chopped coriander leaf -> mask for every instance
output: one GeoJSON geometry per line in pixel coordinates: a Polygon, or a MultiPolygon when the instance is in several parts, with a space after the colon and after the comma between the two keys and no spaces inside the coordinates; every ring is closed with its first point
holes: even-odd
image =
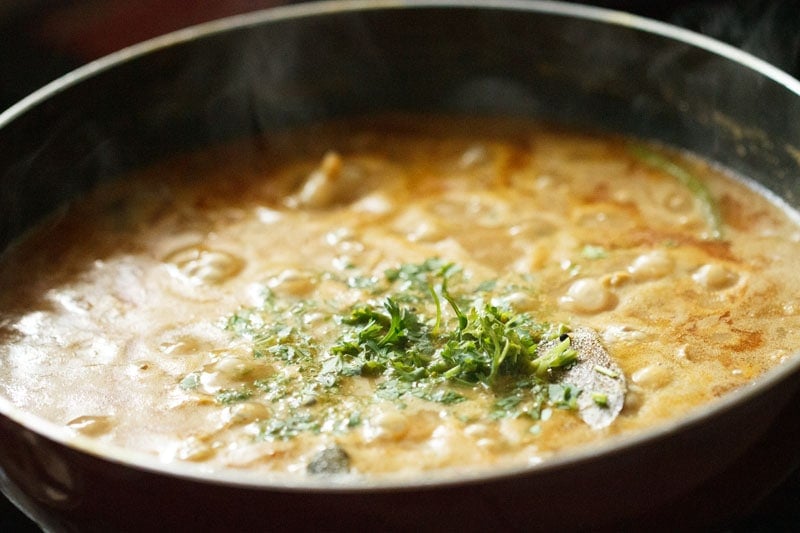
{"type": "Polygon", "coordinates": [[[535,380],[526,379],[516,382],[502,397],[501,395],[494,404],[491,417],[495,419],[510,418],[514,418],[525,416],[535,420],[539,420],[543,406],[547,403],[547,389],[543,387],[535,380]]]}
{"type": "MultiPolygon", "coordinates": [[[[357,375],[371,380],[375,396],[361,400],[364,407],[376,398],[390,401],[403,408],[408,397],[445,405],[467,402],[476,387],[497,397],[488,416],[495,419],[525,416],[538,421],[546,408],[576,409],[580,389],[557,381],[561,373],[551,371],[570,367],[579,356],[571,345],[568,326],[539,321],[532,314],[518,311],[499,297],[506,291],[527,289],[495,280],[474,284],[457,265],[434,258],[418,264],[405,264],[385,271],[385,281],[374,285],[372,295],[378,297],[342,309],[332,305],[330,330],[339,334],[316,339],[317,331],[303,321],[303,311],[324,309],[331,304],[300,300],[280,302],[270,292],[262,307],[237,312],[229,319],[225,328],[253,342],[253,357],[274,361],[277,366],[292,370],[269,378],[258,379],[240,389],[223,391],[216,396],[219,403],[242,401],[254,395],[273,404],[276,413],[291,413],[273,418],[262,427],[262,439],[287,439],[302,431],[346,431],[360,423],[360,413],[343,414],[336,411],[337,396],[357,375]]],[[[372,279],[355,274],[348,279],[328,278],[351,290],[359,290],[353,279],[372,279]]]]}
{"type": "Polygon", "coordinates": [[[253,386],[262,394],[266,400],[274,402],[287,397],[292,389],[296,388],[296,383],[285,376],[281,375],[277,375],[270,378],[264,379],[259,379],[253,382],[253,386]]]}
{"type": "Polygon", "coordinates": [[[360,425],[362,420],[360,412],[354,410],[349,416],[347,420],[347,427],[351,428],[356,427],[360,425]]]}
{"type": "Polygon", "coordinates": [[[412,384],[408,381],[392,380],[390,379],[378,384],[376,390],[376,395],[380,398],[391,400],[398,400],[406,394],[411,392],[413,388],[412,384]]]}
{"type": "Polygon", "coordinates": [[[245,388],[241,389],[226,389],[221,391],[216,394],[215,399],[218,403],[227,405],[248,400],[253,397],[253,391],[245,388]]]}
{"type": "Polygon", "coordinates": [[[227,319],[225,329],[232,331],[240,335],[251,335],[263,326],[260,315],[255,313],[250,310],[240,310],[227,319]]]}
{"type": "Polygon", "coordinates": [[[591,245],[586,244],[581,251],[582,257],[592,260],[601,259],[607,257],[608,253],[606,249],[601,246],[591,245]]]}
{"type": "Polygon", "coordinates": [[[452,265],[438,258],[430,258],[419,264],[403,264],[399,268],[385,270],[385,277],[390,283],[402,282],[401,288],[413,288],[419,291],[425,290],[431,276],[440,274],[452,265]]]}
{"type": "Polygon", "coordinates": [[[594,368],[595,372],[609,377],[615,379],[619,377],[618,373],[612,370],[605,367],[599,365],[595,365],[594,368]]]}
{"type": "Polygon", "coordinates": [[[514,412],[518,406],[522,403],[522,394],[515,393],[501,398],[496,401],[494,405],[495,411],[494,409],[493,415],[498,418],[508,417],[510,413],[514,412]]]}
{"type": "Polygon", "coordinates": [[[313,351],[310,337],[301,333],[296,327],[281,325],[274,325],[264,328],[253,336],[253,355],[257,358],[272,356],[288,362],[308,359],[313,351]]]}
{"type": "Polygon", "coordinates": [[[592,392],[592,398],[593,402],[600,407],[608,407],[608,398],[607,394],[602,393],[598,392],[592,392]]]}
{"type": "Polygon", "coordinates": [[[364,289],[377,289],[379,281],[376,278],[364,276],[352,276],[347,279],[347,286],[351,288],[364,289]]]}
{"type": "Polygon", "coordinates": [[[311,432],[315,433],[319,431],[320,425],[318,421],[308,413],[291,412],[286,418],[271,418],[262,425],[259,438],[263,440],[287,440],[294,437],[303,432],[311,432]]]}
{"type": "Polygon", "coordinates": [[[464,317],[466,324],[450,334],[440,354],[443,360],[449,368],[443,373],[447,378],[458,382],[472,384],[480,382],[491,386],[500,375],[528,374],[529,365],[539,340],[538,336],[529,326],[530,320],[527,315],[508,312],[488,304],[479,309],[474,307],[464,317]]]}
{"type": "Polygon", "coordinates": [[[565,337],[562,341],[551,348],[544,354],[531,361],[530,365],[533,371],[537,376],[541,377],[550,369],[567,367],[578,360],[578,352],[571,347],[571,340],[567,335],[562,335],[565,337]]]}
{"type": "Polygon", "coordinates": [[[578,396],[582,391],[571,384],[561,383],[553,383],[548,385],[548,395],[550,404],[561,409],[568,409],[573,410],[577,409],[577,400],[578,396]]]}
{"type": "Polygon", "coordinates": [[[197,388],[200,384],[200,374],[196,372],[192,372],[183,378],[180,383],[180,387],[185,390],[193,390],[197,388]]]}
{"type": "Polygon", "coordinates": [[[438,389],[436,390],[427,392],[421,397],[429,401],[445,404],[453,404],[462,402],[466,400],[464,396],[452,390],[442,389],[438,389]]]}

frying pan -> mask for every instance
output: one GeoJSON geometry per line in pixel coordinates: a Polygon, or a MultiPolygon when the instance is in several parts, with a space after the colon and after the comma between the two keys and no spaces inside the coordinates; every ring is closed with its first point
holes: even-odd
{"type": "MultiPolygon", "coordinates": [[[[699,154],[753,180],[762,190],[795,208],[800,207],[800,82],[743,52],[684,30],[614,11],[554,2],[495,0],[449,1],[324,2],[278,8],[208,23],[142,43],[89,64],[45,86],[0,115],[0,243],[3,249],[38,221],[94,186],[170,155],[228,140],[327,119],[385,111],[521,116],[655,140],[699,154]]],[[[0,395],[0,485],[4,493],[47,531],[236,530],[488,530],[673,529],[677,527],[721,527],[749,510],[800,463],[800,356],[796,355],[752,383],[682,418],[641,433],[566,454],[543,464],[465,476],[437,472],[408,482],[361,480],[345,485],[322,480],[268,481],[243,473],[204,474],[195,465],[162,463],[154,458],[73,435],[65,428],[27,413],[0,395]]]]}

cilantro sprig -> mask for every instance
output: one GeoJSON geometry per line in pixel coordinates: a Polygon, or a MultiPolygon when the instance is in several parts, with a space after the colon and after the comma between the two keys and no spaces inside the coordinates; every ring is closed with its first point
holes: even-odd
{"type": "MultiPolygon", "coordinates": [[[[582,392],[571,384],[561,383],[559,369],[569,368],[578,357],[563,324],[549,324],[504,302],[503,291],[520,289],[519,285],[505,285],[495,280],[474,282],[458,265],[435,258],[386,270],[384,279],[372,278],[367,301],[343,309],[330,302],[280,298],[268,291],[261,307],[241,310],[225,322],[226,329],[252,343],[254,357],[294,368],[296,373],[280,374],[217,393],[216,401],[222,405],[251,400],[265,401],[273,406],[273,415],[263,428],[263,439],[288,439],[300,432],[346,431],[354,425],[338,395],[354,377],[366,377],[374,383],[374,397],[351,400],[363,406],[376,399],[390,400],[401,407],[412,397],[449,406],[469,401],[477,389],[496,397],[486,417],[497,418],[524,416],[539,420],[544,408],[576,409],[575,398],[582,392]],[[324,330],[339,333],[326,336],[302,319],[308,311],[327,313],[332,321],[324,330]]],[[[360,290],[343,281],[343,290],[360,290]]],[[[187,378],[184,388],[197,384],[187,378]]]]}
{"type": "Polygon", "coordinates": [[[409,381],[444,380],[464,385],[482,384],[491,388],[501,376],[520,376],[533,375],[543,379],[549,370],[568,366],[577,360],[577,352],[569,347],[569,337],[543,355],[536,355],[539,344],[548,332],[564,330],[534,320],[532,316],[495,305],[473,296],[478,292],[454,294],[447,284],[462,271],[454,265],[433,259],[417,265],[407,265],[387,273],[388,281],[401,285],[402,297],[395,293],[387,297],[382,305],[361,304],[341,319],[342,326],[350,328],[329,351],[333,356],[345,358],[343,369],[348,363],[360,367],[362,376],[384,374],[409,381]],[[440,300],[446,301],[453,316],[448,322],[443,319],[444,310],[440,300]],[[419,309],[434,309],[427,314],[419,309]]]}

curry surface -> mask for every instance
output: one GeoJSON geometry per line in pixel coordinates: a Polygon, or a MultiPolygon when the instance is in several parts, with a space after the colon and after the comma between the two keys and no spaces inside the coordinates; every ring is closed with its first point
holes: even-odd
{"type": "Polygon", "coordinates": [[[151,453],[166,461],[193,461],[209,469],[232,468],[311,475],[322,460],[347,462],[320,470],[365,475],[415,476],[426,470],[538,463],[560,452],[672,420],[747,383],[791,355],[800,342],[799,230],[794,215],[704,161],[669,153],[667,157],[703,180],[723,219],[722,238],[715,238],[701,206],[687,185],[636,157],[625,139],[509,121],[395,116],[331,124],[242,142],[182,157],[92,192],[6,251],[0,269],[0,389],[14,404],[101,440],[151,453]],[[253,347],[261,326],[299,328],[321,344],[335,342],[340,324],[330,311],[377,299],[387,271],[433,258],[458,265],[464,283],[492,282],[503,305],[548,321],[595,329],[629,383],[623,411],[607,428],[591,429],[574,411],[547,404],[537,412],[497,415],[498,393],[482,385],[454,385],[463,401],[447,402],[411,394],[375,395],[382,378],[350,375],[320,402],[320,383],[305,383],[309,360],[257,356],[253,347]]]}

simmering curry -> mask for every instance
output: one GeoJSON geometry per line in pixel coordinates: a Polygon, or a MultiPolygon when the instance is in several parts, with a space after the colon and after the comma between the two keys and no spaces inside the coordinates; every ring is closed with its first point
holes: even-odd
{"type": "Polygon", "coordinates": [[[797,305],[800,231],[794,214],[743,182],[696,158],[620,138],[512,121],[392,116],[333,123],[241,142],[177,158],[122,181],[99,187],[14,245],[0,263],[0,391],[16,405],[96,439],[215,470],[227,468],[308,476],[413,476],[429,470],[536,464],[561,452],[673,420],[749,382],[790,355],[800,343],[800,309],[797,305]]]}

